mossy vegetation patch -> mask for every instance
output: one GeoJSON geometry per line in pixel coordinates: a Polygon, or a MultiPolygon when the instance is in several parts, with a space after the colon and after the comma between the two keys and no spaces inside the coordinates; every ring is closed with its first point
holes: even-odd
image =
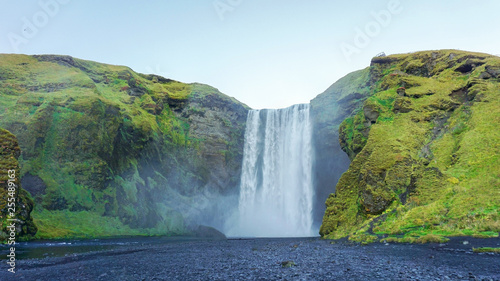
{"type": "Polygon", "coordinates": [[[206,85],[183,83],[154,75],[139,74],[124,66],[117,66],[82,60],[66,56],[52,56],[0,55],[0,126],[8,129],[18,138],[22,153],[20,157],[20,177],[32,178],[30,190],[40,190],[32,195],[36,208],[34,215],[40,225],[39,238],[90,237],[121,235],[125,233],[153,235],[160,234],[178,234],[186,231],[186,221],[182,214],[195,214],[195,196],[201,196],[203,188],[216,192],[226,192],[235,187],[242,155],[244,124],[248,107],[206,85]],[[94,232],[90,230],[92,219],[106,225],[94,232]],[[173,205],[184,206],[175,209],[173,205]]]}
{"type": "Polygon", "coordinates": [[[500,253],[500,248],[484,247],[480,248],[473,248],[473,252],[476,253],[500,253]]]}
{"type": "Polygon", "coordinates": [[[500,133],[495,129],[500,120],[500,75],[496,70],[500,65],[500,58],[489,55],[450,50],[443,50],[391,56],[392,60],[372,60],[371,75],[380,77],[360,110],[344,121],[340,129],[342,147],[353,159],[349,169],[342,177],[336,187],[336,191],[327,201],[327,209],[320,232],[325,238],[337,238],[349,236],[354,240],[371,241],[373,235],[380,237],[388,235],[390,240],[415,243],[442,241],[447,236],[497,237],[500,230],[500,155],[500,133]]]}

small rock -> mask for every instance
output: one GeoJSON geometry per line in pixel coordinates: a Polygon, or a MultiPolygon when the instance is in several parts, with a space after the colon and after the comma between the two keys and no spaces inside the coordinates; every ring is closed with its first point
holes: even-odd
{"type": "Polygon", "coordinates": [[[281,266],[284,268],[289,268],[297,265],[292,261],[283,261],[282,263],[281,261],[281,266]]]}
{"type": "Polygon", "coordinates": [[[480,74],[478,78],[481,79],[489,79],[493,77],[487,72],[484,72],[480,74]]]}

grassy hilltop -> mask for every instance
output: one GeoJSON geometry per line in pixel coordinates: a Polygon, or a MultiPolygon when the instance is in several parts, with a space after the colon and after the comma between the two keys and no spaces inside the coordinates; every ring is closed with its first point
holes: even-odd
{"type": "Polygon", "coordinates": [[[350,109],[350,116],[341,123],[339,130],[340,145],[352,161],[347,172],[342,175],[335,189],[326,202],[327,207],[320,232],[325,238],[338,238],[348,236],[350,240],[368,242],[383,239],[390,241],[411,242],[444,241],[446,236],[472,235],[479,237],[497,237],[500,230],[500,116],[500,58],[490,55],[452,50],[422,52],[374,58],[370,67],[347,76],[339,81],[321,99],[343,100],[344,108],[350,109]]]}
{"type": "Polygon", "coordinates": [[[243,136],[247,110],[246,106],[206,85],[182,83],[154,75],[145,75],[134,72],[129,67],[109,65],[63,56],[0,55],[0,127],[7,129],[17,137],[22,153],[19,159],[23,187],[30,193],[36,205],[32,215],[38,229],[37,238],[87,237],[121,235],[186,234],[188,224],[207,219],[208,213],[223,212],[210,200],[211,196],[234,193],[238,184],[243,145],[243,136]]]}

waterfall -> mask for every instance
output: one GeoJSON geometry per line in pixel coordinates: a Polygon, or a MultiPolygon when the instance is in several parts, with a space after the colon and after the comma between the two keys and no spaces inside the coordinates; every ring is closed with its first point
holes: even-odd
{"type": "Polygon", "coordinates": [[[275,109],[252,110],[248,113],[246,129],[239,202],[239,218],[238,229],[233,233],[237,236],[270,237],[292,237],[315,236],[312,230],[312,219],[313,198],[314,194],[312,180],[312,149],[311,145],[312,133],[308,104],[301,104],[282,109],[275,109]]]}

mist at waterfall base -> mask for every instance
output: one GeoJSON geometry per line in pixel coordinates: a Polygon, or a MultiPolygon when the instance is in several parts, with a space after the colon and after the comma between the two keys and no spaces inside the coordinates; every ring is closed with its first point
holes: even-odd
{"type": "Polygon", "coordinates": [[[274,109],[252,110],[248,112],[240,189],[238,207],[234,214],[226,223],[225,235],[236,237],[302,237],[317,236],[317,231],[313,230],[313,209],[314,191],[312,175],[313,154],[312,143],[312,128],[309,111],[309,104],[301,104],[282,109],[274,109]]]}

